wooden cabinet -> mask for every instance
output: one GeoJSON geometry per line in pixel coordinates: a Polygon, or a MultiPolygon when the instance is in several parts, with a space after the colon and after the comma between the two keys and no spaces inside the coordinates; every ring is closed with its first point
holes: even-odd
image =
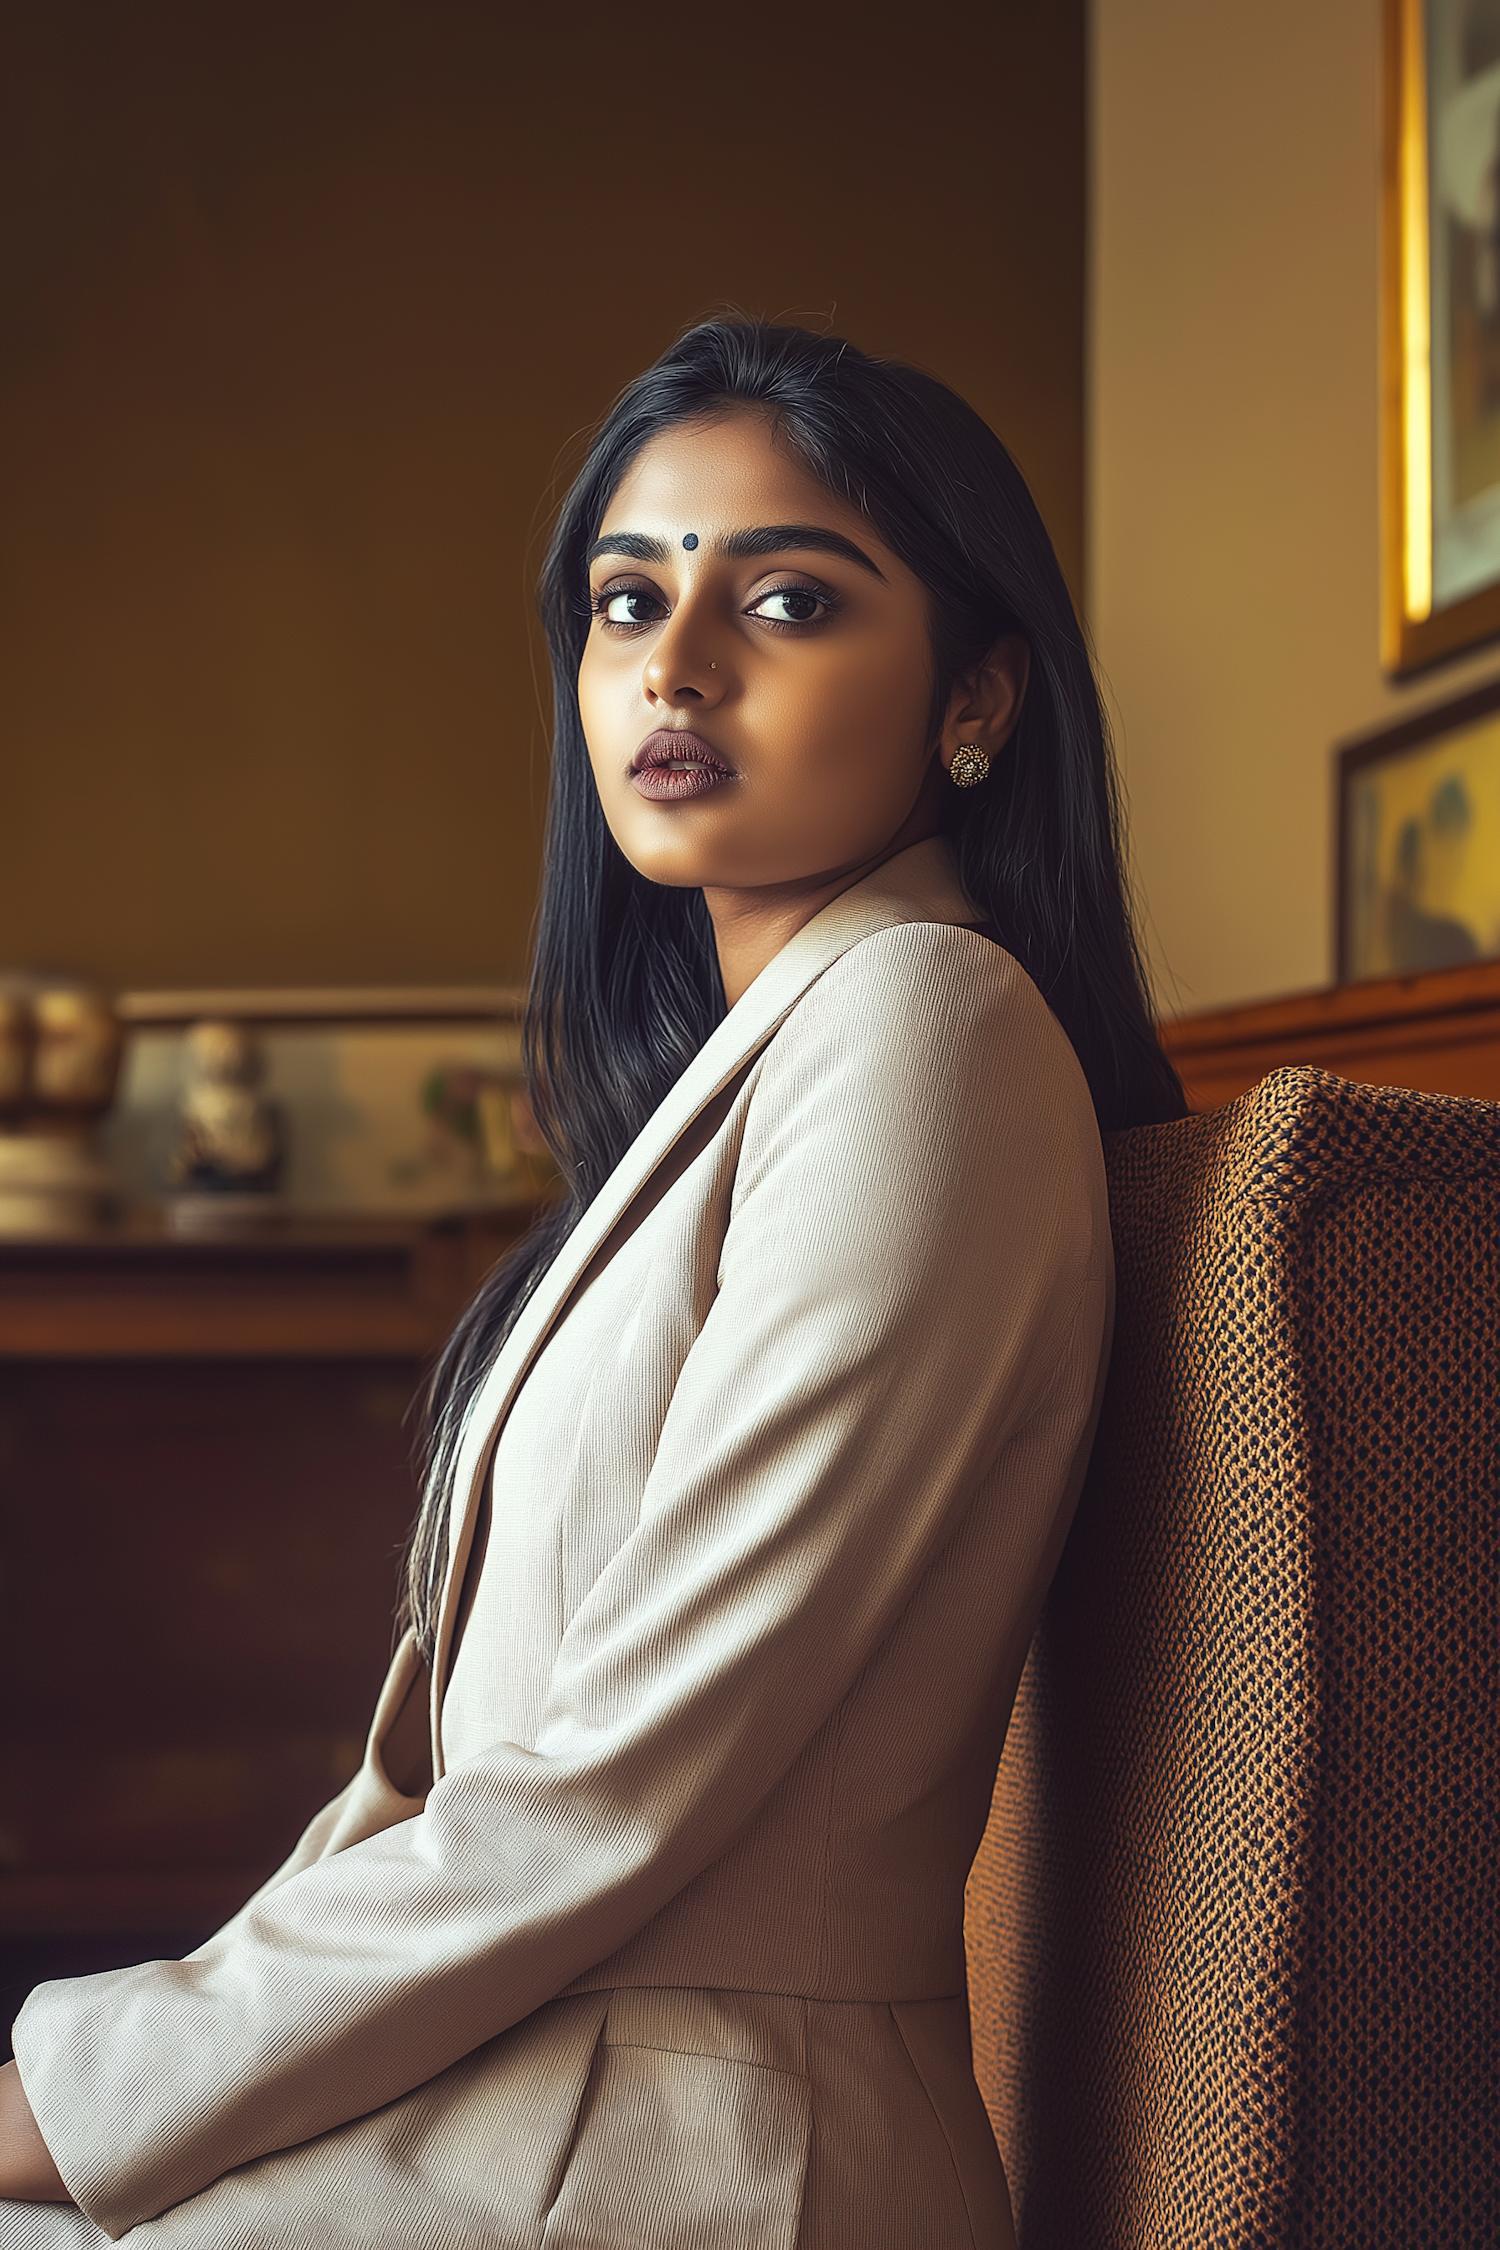
{"type": "Polygon", "coordinates": [[[1180,1018],[1162,1026],[1162,1038],[1182,1077],[1192,1108],[1213,1109],[1250,1088],[1272,1069],[1308,1063],[1361,1082],[1402,1086],[1422,1091],[1500,1100],[1500,960],[1417,976],[1375,980],[1180,1018]]]}
{"type": "Polygon", "coordinates": [[[445,1228],[288,1228],[239,1240],[176,1240],[140,1231],[63,1243],[0,1245],[0,1694],[3,1698],[6,1788],[0,1807],[0,1938],[168,1932],[191,1943],[242,1901],[357,1764],[371,1705],[390,1649],[400,1550],[416,1503],[408,1413],[428,1360],[480,1276],[519,1233],[525,1213],[445,1228]]]}

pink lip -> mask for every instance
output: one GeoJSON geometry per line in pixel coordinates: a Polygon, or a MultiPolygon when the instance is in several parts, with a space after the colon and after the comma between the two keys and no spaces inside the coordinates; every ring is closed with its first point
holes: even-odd
{"type": "Polygon", "coordinates": [[[659,802],[681,802],[702,796],[737,778],[734,769],[704,740],[686,729],[661,729],[646,738],[639,747],[631,763],[632,784],[640,795],[659,802]]]}

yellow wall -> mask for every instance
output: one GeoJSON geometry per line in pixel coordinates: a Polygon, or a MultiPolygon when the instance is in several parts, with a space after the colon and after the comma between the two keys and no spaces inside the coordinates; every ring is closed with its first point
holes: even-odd
{"type": "Polygon", "coordinates": [[[1132,807],[1137,872],[1149,907],[1161,1000],[1181,1011],[1323,983],[1332,976],[1333,743],[1422,707],[1497,671],[1495,649],[1396,688],[1378,670],[1377,297],[1381,10],[1378,0],[1263,0],[1253,11],[1190,0],[1092,0],[1092,275],[1090,288],[1089,577],[1091,620],[1114,703],[1132,807]]]}
{"type": "Polygon", "coordinates": [[[1082,0],[938,0],[927,8],[517,7],[490,0],[151,5],[10,10],[0,39],[0,962],[72,964],[121,983],[510,979],[523,971],[546,770],[527,622],[541,508],[562,449],[682,324],[721,303],[827,319],[865,345],[918,358],[959,386],[1015,445],[1076,582],[1081,558],[1082,0]]]}

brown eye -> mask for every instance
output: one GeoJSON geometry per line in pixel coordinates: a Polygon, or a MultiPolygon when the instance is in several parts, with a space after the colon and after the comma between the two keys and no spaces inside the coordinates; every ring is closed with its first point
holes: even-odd
{"type": "Polygon", "coordinates": [[[807,587],[792,586],[772,590],[752,605],[750,614],[761,616],[771,622],[793,624],[811,623],[829,607],[824,597],[807,587]]]}
{"type": "Polygon", "coordinates": [[[657,596],[643,589],[623,589],[602,597],[597,607],[600,615],[610,624],[638,626],[656,622],[665,612],[665,606],[657,596]]]}

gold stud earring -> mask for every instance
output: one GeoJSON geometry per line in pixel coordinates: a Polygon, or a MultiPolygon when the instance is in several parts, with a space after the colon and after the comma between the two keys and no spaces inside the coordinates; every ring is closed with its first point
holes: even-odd
{"type": "Polygon", "coordinates": [[[990,767],[989,756],[979,744],[961,744],[955,753],[950,770],[951,778],[957,787],[967,789],[978,785],[988,778],[990,767]]]}

